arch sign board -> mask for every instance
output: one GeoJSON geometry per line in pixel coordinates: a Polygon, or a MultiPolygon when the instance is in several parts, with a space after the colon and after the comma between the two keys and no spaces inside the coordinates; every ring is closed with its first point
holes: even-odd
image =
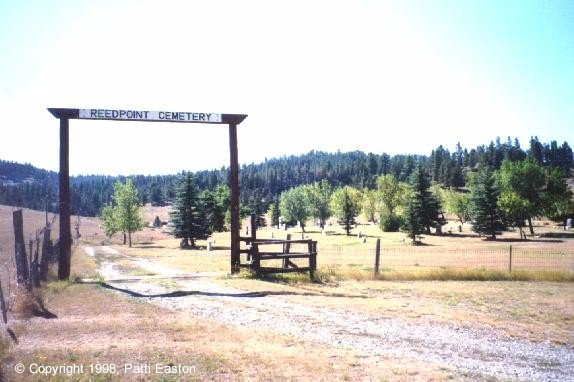
{"type": "Polygon", "coordinates": [[[79,119],[121,120],[124,121],[145,121],[168,122],[184,122],[207,123],[213,123],[222,124],[222,114],[214,113],[181,112],[165,111],[130,110],[91,109],[79,109],[79,119]]]}
{"type": "Polygon", "coordinates": [[[69,119],[123,121],[163,122],[218,124],[227,124],[229,128],[230,170],[231,210],[231,273],[239,272],[240,255],[239,232],[239,192],[238,167],[237,126],[248,116],[243,114],[225,114],[201,112],[169,111],[164,110],[159,111],[124,109],[82,109],[60,108],[48,108],[51,114],[60,120],[60,166],[59,179],[60,249],[58,279],[68,279],[70,275],[71,253],[71,243],[69,177],[69,119]]]}

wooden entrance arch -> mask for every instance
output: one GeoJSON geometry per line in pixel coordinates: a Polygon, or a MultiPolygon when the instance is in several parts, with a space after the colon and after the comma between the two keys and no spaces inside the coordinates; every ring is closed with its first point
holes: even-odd
{"type": "Polygon", "coordinates": [[[60,251],[58,277],[62,280],[68,279],[70,275],[71,253],[71,244],[69,174],[69,119],[128,121],[159,122],[198,123],[211,124],[227,124],[229,128],[230,168],[231,210],[231,273],[238,273],[240,268],[239,198],[237,127],[247,116],[242,114],[230,114],[183,112],[139,110],[93,109],[47,108],[52,115],[60,120],[60,158],[59,177],[60,251]]]}

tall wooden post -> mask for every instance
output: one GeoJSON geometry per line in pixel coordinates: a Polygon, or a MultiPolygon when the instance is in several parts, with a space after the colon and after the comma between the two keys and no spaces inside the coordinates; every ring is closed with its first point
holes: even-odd
{"type": "Polygon", "coordinates": [[[17,280],[18,284],[23,284],[29,281],[29,270],[25,247],[23,225],[23,215],[22,210],[17,210],[13,212],[13,218],[15,249],[15,257],[17,276],[17,280]]]}
{"type": "Polygon", "coordinates": [[[238,161],[237,127],[236,123],[229,123],[229,130],[230,156],[230,178],[231,200],[231,274],[239,273],[240,267],[240,227],[239,204],[239,192],[238,161]]]}
{"type": "Polygon", "coordinates": [[[60,236],[59,247],[60,251],[59,256],[59,261],[58,276],[60,280],[66,280],[70,277],[71,252],[70,208],[69,163],[69,119],[65,118],[60,118],[60,158],[59,181],[59,218],[60,236]]]}
{"type": "Polygon", "coordinates": [[[380,260],[380,238],[377,238],[375,250],[375,258],[374,275],[375,279],[379,274],[380,260]]]}

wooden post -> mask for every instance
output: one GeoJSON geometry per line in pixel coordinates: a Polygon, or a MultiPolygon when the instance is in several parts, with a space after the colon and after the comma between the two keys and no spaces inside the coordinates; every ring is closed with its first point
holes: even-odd
{"type": "Polygon", "coordinates": [[[69,119],[65,118],[60,118],[60,158],[59,181],[59,212],[60,216],[59,223],[60,230],[59,235],[60,235],[59,246],[60,250],[59,259],[58,278],[61,280],[66,280],[70,277],[71,255],[70,203],[69,168],[69,119]]]}
{"type": "Polygon", "coordinates": [[[4,324],[7,324],[8,321],[7,316],[7,307],[5,301],[3,292],[1,284],[1,281],[0,284],[0,308],[2,312],[2,317],[4,324]]]}
{"type": "MultiPolygon", "coordinates": [[[[285,254],[289,254],[290,250],[290,243],[288,242],[283,244],[283,253],[285,254]]],[[[283,268],[288,268],[289,263],[289,259],[287,258],[283,258],[282,264],[283,268]]],[[[287,234],[286,240],[289,241],[291,240],[291,234],[287,234]]]]}
{"type": "Polygon", "coordinates": [[[240,269],[240,231],[239,200],[238,155],[237,132],[237,125],[231,122],[229,125],[230,163],[230,179],[231,201],[231,274],[239,273],[240,269]]]}
{"type": "Polygon", "coordinates": [[[15,255],[17,278],[17,282],[21,284],[29,280],[29,270],[25,247],[23,228],[23,219],[22,210],[17,210],[13,212],[13,222],[15,242],[15,255]]]}
{"type": "Polygon", "coordinates": [[[509,248],[509,273],[513,272],[512,271],[512,245],[510,245],[509,248]]]}
{"type": "Polygon", "coordinates": [[[47,275],[49,266],[49,262],[51,258],[52,243],[50,238],[51,230],[49,222],[44,229],[44,234],[42,244],[42,251],[40,263],[40,279],[43,281],[47,281],[47,275]]]}
{"type": "Polygon", "coordinates": [[[313,281],[314,277],[314,273],[316,269],[317,265],[316,261],[317,251],[317,242],[312,240],[309,244],[309,251],[310,255],[309,260],[309,264],[310,280],[313,281]]]}
{"type": "Polygon", "coordinates": [[[39,288],[40,286],[40,271],[39,267],[40,261],[39,257],[40,251],[40,241],[39,232],[36,232],[36,236],[35,241],[36,247],[34,253],[34,257],[32,261],[31,272],[31,281],[34,287],[39,288]]]}
{"type": "Polygon", "coordinates": [[[375,279],[379,274],[380,260],[380,238],[378,238],[376,242],[375,253],[375,260],[374,275],[375,279]]]}
{"type": "Polygon", "coordinates": [[[251,269],[255,270],[257,277],[261,276],[260,265],[260,257],[258,251],[258,244],[253,243],[251,244],[252,248],[252,258],[251,269]]]}
{"type": "Polygon", "coordinates": [[[256,241],[257,220],[257,215],[253,213],[250,215],[250,219],[251,235],[250,233],[251,239],[252,241],[256,241]]]}

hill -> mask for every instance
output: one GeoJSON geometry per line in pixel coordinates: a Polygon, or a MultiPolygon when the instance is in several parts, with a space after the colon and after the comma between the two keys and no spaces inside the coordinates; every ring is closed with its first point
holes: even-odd
{"type": "MultiPolygon", "coordinates": [[[[413,154],[391,155],[384,153],[378,154],[359,151],[330,153],[314,151],[302,155],[273,158],[257,164],[242,164],[240,171],[241,204],[258,213],[266,212],[270,205],[283,191],[296,186],[326,179],[334,186],[350,185],[359,188],[373,188],[379,175],[392,174],[401,181],[406,181],[418,163],[427,168],[432,180],[446,187],[461,187],[465,185],[466,174],[476,170],[478,166],[488,166],[497,170],[504,159],[518,161],[530,157],[547,167],[561,169],[565,175],[569,174],[573,166],[572,150],[566,141],[561,146],[555,141],[543,144],[535,137],[531,139],[528,151],[522,149],[519,142],[509,137],[505,144],[498,138],[487,145],[482,145],[469,150],[458,144],[452,152],[442,146],[438,147],[427,156],[413,154]]],[[[22,164],[0,160],[0,204],[25,207],[40,210],[46,208],[54,213],[57,209],[58,178],[57,173],[36,168],[29,164],[22,164]]],[[[126,176],[82,175],[71,178],[71,207],[73,213],[85,216],[96,216],[104,205],[111,202],[114,182],[126,180],[126,176]]],[[[134,175],[130,177],[139,192],[142,204],[166,205],[174,198],[178,174],[170,175],[134,175]]],[[[199,188],[203,190],[214,190],[218,185],[228,183],[228,167],[219,169],[199,171],[194,174],[199,188]]]]}

